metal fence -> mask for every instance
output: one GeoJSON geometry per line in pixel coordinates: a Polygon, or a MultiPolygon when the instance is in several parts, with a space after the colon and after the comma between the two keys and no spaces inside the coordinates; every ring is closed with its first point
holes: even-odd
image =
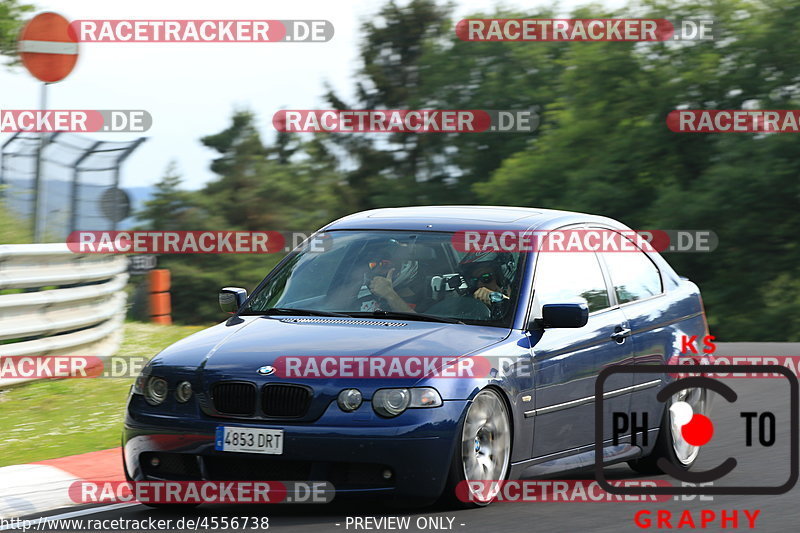
{"type": "MultiPolygon", "coordinates": [[[[114,354],[119,347],[126,310],[125,286],[128,279],[128,259],[122,256],[110,255],[85,255],[73,253],[63,244],[0,245],[0,356],[27,356],[72,355],[106,357],[114,354]]],[[[0,379],[0,388],[23,381],[19,379],[0,379]]]]}
{"type": "MultiPolygon", "coordinates": [[[[124,207],[113,201],[118,195],[121,164],[146,138],[123,142],[95,140],[81,135],[63,132],[47,133],[43,140],[39,210],[39,227],[44,241],[63,242],[70,231],[87,230],[114,230],[127,213],[123,213],[124,207]]],[[[0,201],[20,219],[31,220],[34,213],[36,162],[40,139],[39,133],[18,132],[4,143],[0,152],[0,201]]]]}

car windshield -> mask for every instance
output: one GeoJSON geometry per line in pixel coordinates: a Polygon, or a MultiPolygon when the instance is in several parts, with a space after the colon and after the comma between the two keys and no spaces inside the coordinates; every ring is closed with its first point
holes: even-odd
{"type": "Polygon", "coordinates": [[[318,235],[314,241],[321,244],[294,251],[260,285],[240,314],[299,314],[391,318],[510,327],[519,293],[522,253],[467,253],[459,251],[453,246],[452,233],[430,232],[340,230],[318,235]]]}

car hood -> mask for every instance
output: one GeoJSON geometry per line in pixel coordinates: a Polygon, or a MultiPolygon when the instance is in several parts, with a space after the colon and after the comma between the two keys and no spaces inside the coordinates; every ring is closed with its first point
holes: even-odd
{"type": "Polygon", "coordinates": [[[154,366],[166,365],[201,372],[208,378],[257,380],[259,367],[273,364],[281,356],[394,356],[457,357],[480,350],[506,338],[511,330],[501,328],[428,322],[372,319],[352,319],[333,317],[244,317],[233,319],[186,338],[164,350],[153,361],[154,366]]]}

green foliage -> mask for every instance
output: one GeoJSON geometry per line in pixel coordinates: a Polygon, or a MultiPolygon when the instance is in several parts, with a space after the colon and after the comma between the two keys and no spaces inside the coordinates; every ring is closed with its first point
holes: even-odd
{"type": "MultiPolygon", "coordinates": [[[[701,286],[712,330],[721,340],[798,340],[799,336],[800,284],[797,267],[800,262],[800,160],[796,137],[789,134],[673,134],[664,119],[673,109],[793,109],[800,103],[800,66],[796,36],[800,31],[800,5],[795,0],[674,2],[644,0],[616,13],[598,5],[574,10],[573,18],[627,17],[682,19],[713,18],[720,33],[714,41],[637,43],[613,42],[462,42],[454,35],[452,6],[429,0],[413,0],[403,5],[390,1],[364,26],[353,102],[347,102],[330,90],[324,97],[336,109],[537,109],[541,126],[532,134],[383,134],[341,133],[302,138],[284,133],[265,146],[248,111],[235,112],[230,127],[201,141],[220,154],[211,167],[220,177],[198,192],[181,192],[174,176],[163,182],[147,219],[177,229],[312,230],[349,212],[375,207],[446,203],[518,205],[582,211],[614,217],[637,229],[711,229],[719,236],[719,248],[711,254],[670,254],[668,261],[701,286]]],[[[214,293],[223,283],[253,287],[279,256],[167,257],[161,263],[173,269],[175,317],[185,321],[218,319],[214,293]]],[[[472,18],[554,17],[552,10],[519,13],[500,10],[472,18]]]]}
{"type": "MultiPolygon", "coordinates": [[[[711,229],[717,233],[721,245],[713,254],[672,254],[668,259],[680,272],[696,281],[702,288],[712,331],[724,340],[787,340],[800,335],[796,321],[780,320],[789,328],[776,331],[776,316],[797,308],[797,265],[800,259],[796,236],[800,227],[800,169],[796,141],[791,135],[713,134],[681,134],[669,132],[664,123],[667,112],[680,107],[715,109],[742,108],[747,101],[765,109],[798,107],[797,66],[784,51],[777,51],[774,40],[795,51],[796,47],[785,32],[800,25],[800,9],[786,0],[769,5],[741,2],[669,6],[669,19],[712,15],[725,34],[714,43],[634,45],[619,43],[565,43],[564,60],[571,66],[553,80],[559,97],[544,109],[545,125],[535,142],[507,159],[489,179],[475,185],[475,190],[486,202],[551,207],[602,214],[617,218],[633,227],[675,229],[711,229]],[[776,54],[764,54],[765,46],[776,54]]],[[[654,18],[666,15],[654,2],[648,15],[654,18]]]]}
{"type": "Polygon", "coordinates": [[[141,229],[156,229],[164,231],[187,229],[204,229],[209,227],[208,213],[199,197],[181,189],[182,178],[178,172],[176,164],[171,161],[162,178],[155,186],[155,190],[151,199],[145,202],[144,207],[137,215],[141,220],[146,221],[146,227],[141,229]]]}
{"type": "Polygon", "coordinates": [[[16,41],[23,24],[23,18],[34,9],[33,5],[21,3],[17,0],[0,0],[0,56],[5,56],[9,58],[6,63],[11,64],[17,63],[16,41]]]}
{"type": "MultiPolygon", "coordinates": [[[[220,133],[204,137],[201,141],[221,154],[212,164],[212,168],[220,177],[198,191],[181,190],[181,179],[174,165],[170,165],[157,187],[153,197],[137,215],[146,224],[144,229],[163,230],[204,230],[299,231],[309,235],[323,225],[352,211],[347,207],[347,191],[343,188],[341,174],[335,168],[336,162],[318,139],[301,142],[290,136],[281,136],[273,147],[264,146],[253,124],[253,116],[248,111],[234,113],[231,125],[220,133]]],[[[159,268],[170,268],[172,279],[172,299],[173,317],[177,322],[197,324],[218,321],[223,318],[217,302],[217,293],[222,286],[240,286],[252,290],[285,254],[239,254],[168,256],[159,257],[159,268]]]]}
{"type": "Polygon", "coordinates": [[[0,201],[0,244],[23,244],[32,242],[32,238],[30,230],[30,225],[29,221],[20,219],[19,216],[7,209],[2,201],[0,201]]]}

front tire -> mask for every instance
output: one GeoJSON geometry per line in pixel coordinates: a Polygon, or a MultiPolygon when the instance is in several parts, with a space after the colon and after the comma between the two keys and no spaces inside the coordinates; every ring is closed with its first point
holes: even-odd
{"type": "Polygon", "coordinates": [[[511,454],[511,440],[512,436],[509,412],[505,402],[499,392],[491,388],[487,388],[478,393],[468,407],[454,451],[451,463],[450,471],[443,498],[446,503],[456,507],[465,508],[489,505],[496,495],[494,491],[477,491],[462,482],[469,481],[489,482],[505,480],[508,474],[511,454]],[[457,498],[457,489],[462,498],[457,498]],[[464,501],[466,494],[468,501],[464,501]]]}

